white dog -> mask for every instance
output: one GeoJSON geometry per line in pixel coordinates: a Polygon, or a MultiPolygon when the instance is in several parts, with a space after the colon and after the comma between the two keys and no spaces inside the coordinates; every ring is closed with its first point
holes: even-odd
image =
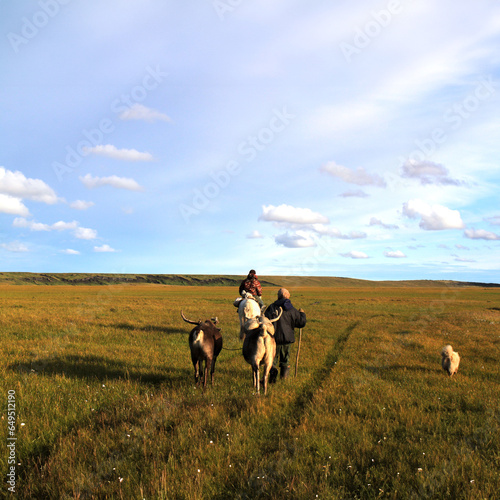
{"type": "Polygon", "coordinates": [[[447,372],[449,376],[451,376],[458,372],[459,365],[460,361],[460,357],[458,353],[453,351],[452,345],[447,345],[443,347],[441,354],[442,358],[442,368],[447,372]]]}

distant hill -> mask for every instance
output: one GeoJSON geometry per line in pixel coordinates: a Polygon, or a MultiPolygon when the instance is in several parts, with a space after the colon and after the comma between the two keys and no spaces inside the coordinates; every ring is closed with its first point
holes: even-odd
{"type": "MultiPolygon", "coordinates": [[[[153,274],[118,274],[96,273],[27,273],[5,272],[0,274],[0,283],[46,285],[99,285],[122,284],[151,284],[174,285],[203,286],[239,286],[243,277],[211,275],[187,275],[153,274]]],[[[273,285],[264,280],[261,284],[273,285]]]]}
{"type": "MultiPolygon", "coordinates": [[[[119,274],[97,273],[40,273],[0,272],[0,284],[24,285],[28,284],[39,285],[100,285],[123,284],[152,284],[198,286],[229,286],[238,287],[245,276],[225,275],[188,275],[166,274],[119,274]]],[[[422,287],[451,286],[462,287],[466,286],[491,287],[500,287],[500,284],[492,283],[465,282],[442,280],[375,281],[336,277],[278,276],[258,276],[262,286],[291,287],[353,287],[351,288],[382,286],[387,287],[422,287]]]]}
{"type": "Polygon", "coordinates": [[[500,287],[500,284],[494,283],[468,282],[464,282],[448,280],[399,280],[377,281],[338,277],[290,276],[264,276],[263,278],[280,286],[289,287],[297,286],[312,287],[349,287],[353,288],[370,287],[442,287],[500,287]]]}

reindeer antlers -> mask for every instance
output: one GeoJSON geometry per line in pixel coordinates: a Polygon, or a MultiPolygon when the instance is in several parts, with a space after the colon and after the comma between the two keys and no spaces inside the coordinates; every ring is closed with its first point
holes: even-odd
{"type": "Polygon", "coordinates": [[[182,309],[181,311],[181,315],[182,319],[186,322],[194,325],[198,325],[201,324],[201,319],[196,322],[188,319],[184,316],[182,309]]]}

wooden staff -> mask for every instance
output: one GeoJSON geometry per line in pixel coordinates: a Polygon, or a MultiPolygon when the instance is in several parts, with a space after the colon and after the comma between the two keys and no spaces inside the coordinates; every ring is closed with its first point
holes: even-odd
{"type": "Polygon", "coordinates": [[[299,356],[301,343],[302,329],[301,327],[299,330],[299,338],[297,351],[295,369],[295,377],[297,377],[298,368],[299,356]]]}

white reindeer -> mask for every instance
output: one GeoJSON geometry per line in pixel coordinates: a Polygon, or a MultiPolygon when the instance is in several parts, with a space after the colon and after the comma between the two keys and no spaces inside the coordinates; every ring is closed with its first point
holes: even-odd
{"type": "Polygon", "coordinates": [[[264,367],[264,373],[262,381],[264,386],[264,394],[267,394],[268,378],[276,353],[276,342],[274,338],[274,327],[273,323],[279,320],[283,311],[280,308],[280,312],[277,318],[270,320],[263,315],[256,318],[252,318],[246,321],[243,327],[245,334],[242,351],[244,358],[252,367],[253,379],[253,384],[257,394],[260,394],[260,384],[259,369],[262,364],[264,367]]]}
{"type": "Polygon", "coordinates": [[[257,318],[261,315],[261,309],[256,299],[249,293],[243,292],[244,296],[242,300],[238,299],[235,301],[235,305],[238,305],[238,312],[240,324],[240,340],[243,340],[245,335],[245,330],[244,326],[247,321],[257,318]]]}

